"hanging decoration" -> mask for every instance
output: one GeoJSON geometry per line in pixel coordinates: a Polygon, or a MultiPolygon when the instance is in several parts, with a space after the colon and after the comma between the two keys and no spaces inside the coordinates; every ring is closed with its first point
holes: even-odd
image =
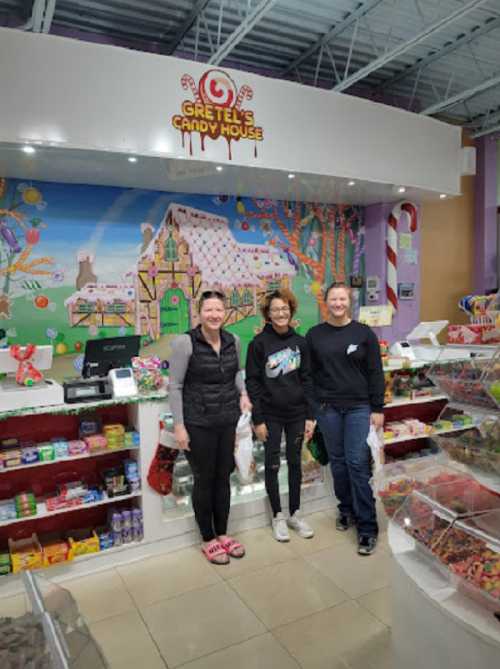
{"type": "Polygon", "coordinates": [[[388,302],[393,306],[394,310],[398,310],[397,271],[398,233],[398,225],[402,212],[406,212],[410,218],[409,227],[409,232],[414,233],[417,229],[417,208],[415,204],[408,201],[403,201],[396,204],[389,215],[387,231],[386,255],[387,259],[387,281],[386,286],[388,302]]]}

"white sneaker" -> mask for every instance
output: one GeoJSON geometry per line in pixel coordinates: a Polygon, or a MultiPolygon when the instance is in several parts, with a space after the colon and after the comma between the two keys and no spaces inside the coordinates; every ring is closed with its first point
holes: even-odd
{"type": "Polygon", "coordinates": [[[299,511],[297,511],[287,520],[288,527],[294,530],[298,533],[300,537],[307,539],[314,537],[314,531],[310,525],[305,522],[302,518],[299,511]]]}
{"type": "Polygon", "coordinates": [[[283,513],[279,512],[276,516],[272,518],[272,527],[273,535],[276,540],[280,542],[286,542],[290,541],[290,538],[286,521],[283,513]]]}

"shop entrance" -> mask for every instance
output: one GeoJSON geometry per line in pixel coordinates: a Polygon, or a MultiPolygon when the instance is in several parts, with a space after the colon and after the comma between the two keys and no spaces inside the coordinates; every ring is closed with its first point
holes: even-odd
{"type": "Polygon", "coordinates": [[[160,334],[181,334],[185,332],[189,329],[189,313],[188,302],[183,292],[180,288],[173,288],[166,291],[160,303],[160,334]]]}

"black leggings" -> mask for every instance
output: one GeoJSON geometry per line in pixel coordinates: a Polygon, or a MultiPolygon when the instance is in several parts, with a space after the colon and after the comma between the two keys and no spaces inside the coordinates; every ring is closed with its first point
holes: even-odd
{"type": "Polygon", "coordinates": [[[304,437],[305,420],[284,423],[274,420],[265,420],[268,432],[268,437],[265,443],[265,484],[271,507],[274,516],[281,511],[281,506],[279,489],[278,474],[280,466],[280,448],[282,433],[284,429],[286,440],[286,453],[288,469],[289,499],[289,511],[292,516],[300,507],[300,491],[302,478],[301,461],[301,450],[304,437]]]}
{"type": "Polygon", "coordinates": [[[230,505],[230,484],[229,479],[235,465],[234,456],[236,425],[206,428],[189,425],[185,425],[190,439],[190,451],[185,452],[193,473],[194,482],[192,494],[192,501],[195,517],[198,524],[203,541],[210,541],[217,536],[226,534],[230,505]]]}

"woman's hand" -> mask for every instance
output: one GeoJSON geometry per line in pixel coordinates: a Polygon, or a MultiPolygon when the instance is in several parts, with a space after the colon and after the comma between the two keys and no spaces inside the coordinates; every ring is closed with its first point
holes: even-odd
{"type": "Polygon", "coordinates": [[[263,443],[267,440],[268,436],[268,432],[267,427],[265,423],[261,423],[263,424],[255,425],[254,427],[254,431],[258,440],[263,443]]]}
{"type": "Polygon", "coordinates": [[[174,427],[174,436],[176,444],[178,449],[188,451],[190,450],[189,445],[189,436],[185,427],[183,424],[176,424],[174,427]]]}
{"type": "Polygon", "coordinates": [[[373,425],[374,426],[376,430],[382,429],[384,425],[384,420],[385,418],[383,413],[371,413],[370,419],[371,425],[373,425]]]}
{"type": "Polygon", "coordinates": [[[312,438],[316,424],[316,420],[309,420],[309,419],[305,421],[305,433],[304,431],[305,440],[308,441],[312,438]]]}
{"type": "Polygon", "coordinates": [[[248,396],[246,393],[242,393],[240,397],[240,409],[241,413],[247,413],[251,412],[252,409],[252,405],[248,396]]]}

